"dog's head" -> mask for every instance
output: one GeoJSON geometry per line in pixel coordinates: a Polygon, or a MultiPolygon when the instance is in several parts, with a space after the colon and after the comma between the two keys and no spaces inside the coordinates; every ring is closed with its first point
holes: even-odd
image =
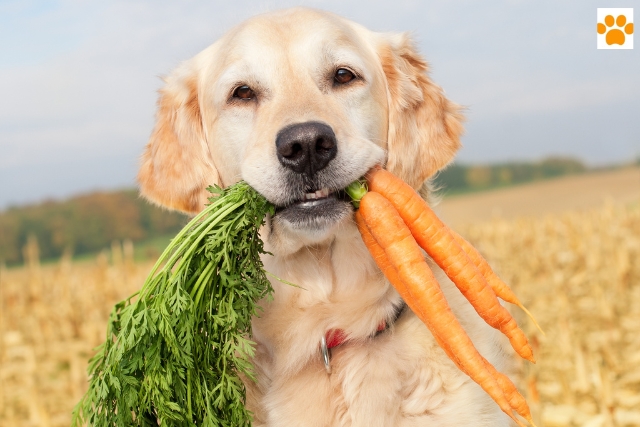
{"type": "Polygon", "coordinates": [[[460,108],[445,98],[441,89],[428,78],[426,64],[407,35],[374,33],[356,24],[326,12],[297,8],[256,17],[237,27],[207,49],[183,64],[166,79],[166,85],[160,92],[156,126],[144,153],[138,178],[143,195],[160,205],[190,213],[200,212],[210,195],[205,187],[215,183],[225,186],[243,179],[278,207],[274,220],[283,232],[316,236],[311,240],[324,239],[343,221],[351,217],[353,209],[340,191],[378,162],[416,188],[451,160],[460,145],[459,136],[462,130],[460,108]]]}

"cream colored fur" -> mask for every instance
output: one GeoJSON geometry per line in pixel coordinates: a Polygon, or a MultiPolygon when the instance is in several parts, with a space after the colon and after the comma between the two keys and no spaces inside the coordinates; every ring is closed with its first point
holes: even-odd
{"type": "MultiPolygon", "coordinates": [[[[417,188],[453,158],[462,128],[459,108],[444,97],[442,90],[428,78],[426,64],[405,34],[378,34],[327,12],[298,8],[258,16],[237,27],[171,74],[160,94],[157,124],[143,156],[139,179],[142,194],[158,204],[191,213],[201,210],[208,194],[204,187],[215,182],[226,186],[243,178],[275,204],[288,203],[284,169],[276,158],[275,139],[279,130],[292,123],[318,120],[331,126],[337,136],[338,154],[330,166],[338,190],[379,162],[417,188]],[[338,67],[348,67],[362,77],[345,88],[331,86],[333,74],[338,67]],[[232,98],[233,89],[245,83],[256,92],[255,100],[238,102],[232,98]]],[[[371,337],[381,319],[391,320],[400,297],[379,272],[361,240],[352,217],[312,227],[295,227],[274,215],[261,232],[267,248],[274,256],[264,256],[266,270],[305,289],[273,281],[274,300],[262,302],[263,314],[253,322],[258,383],[247,381],[248,405],[255,414],[254,426],[506,426],[510,422],[491,399],[453,365],[421,322],[408,310],[385,333],[371,337]],[[342,328],[350,340],[332,351],[332,374],[326,374],[319,352],[319,340],[330,328],[342,328]]],[[[502,338],[479,318],[439,269],[433,266],[452,308],[481,353],[501,371],[508,366],[502,338]]]]}

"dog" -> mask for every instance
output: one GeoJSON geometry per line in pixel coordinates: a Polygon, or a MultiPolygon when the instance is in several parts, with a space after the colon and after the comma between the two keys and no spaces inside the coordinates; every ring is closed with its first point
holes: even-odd
{"type": "MultiPolygon", "coordinates": [[[[209,195],[205,188],[212,184],[227,186],[243,179],[277,207],[260,232],[270,254],[263,257],[266,271],[299,287],[273,280],[273,299],[261,302],[262,313],[252,321],[257,381],[245,380],[247,405],[254,415],[253,426],[403,426],[509,426],[509,419],[480,387],[459,371],[436,343],[427,328],[406,306],[375,264],[362,241],[354,221],[354,210],[341,190],[379,163],[424,194],[430,178],[453,159],[463,130],[461,108],[446,98],[441,88],[429,79],[426,63],[407,34],[376,33],[331,13],[307,8],[294,8],[253,17],[177,68],[165,80],[158,103],[157,122],[142,158],[138,179],[142,195],[161,206],[193,214],[203,209],[209,195]]],[[[452,309],[481,353],[500,371],[510,367],[502,336],[484,323],[447,278],[431,263],[452,309]]]]}

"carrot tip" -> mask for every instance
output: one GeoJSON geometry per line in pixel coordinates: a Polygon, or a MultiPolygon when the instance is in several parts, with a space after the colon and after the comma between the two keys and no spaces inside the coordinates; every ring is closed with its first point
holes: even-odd
{"type": "Polygon", "coordinates": [[[523,356],[524,359],[529,361],[530,362],[534,364],[536,363],[536,361],[535,357],[531,351],[526,357],[523,356]]]}
{"type": "Polygon", "coordinates": [[[524,359],[529,361],[533,363],[535,363],[535,356],[533,355],[533,351],[531,347],[528,342],[524,345],[519,347],[512,346],[518,355],[524,359]]]}

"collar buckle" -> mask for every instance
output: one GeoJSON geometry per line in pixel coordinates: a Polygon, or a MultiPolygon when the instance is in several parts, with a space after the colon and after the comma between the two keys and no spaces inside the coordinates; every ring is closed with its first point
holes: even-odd
{"type": "Polygon", "coordinates": [[[323,335],[321,338],[320,345],[320,349],[323,361],[327,374],[331,374],[331,363],[330,365],[331,352],[327,345],[326,337],[323,335]]]}

